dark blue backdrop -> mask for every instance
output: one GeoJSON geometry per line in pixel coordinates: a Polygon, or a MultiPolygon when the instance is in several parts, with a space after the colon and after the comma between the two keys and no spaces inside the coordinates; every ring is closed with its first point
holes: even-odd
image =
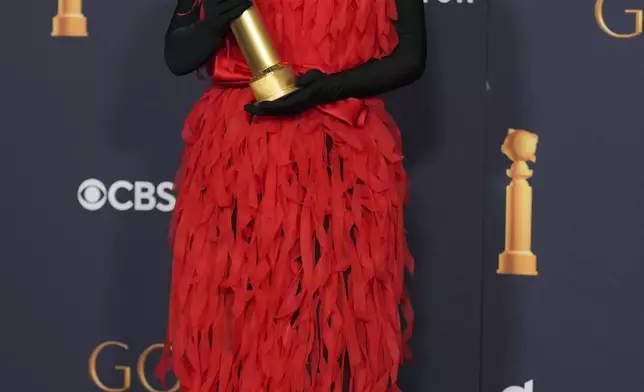
{"type": "MultiPolygon", "coordinates": [[[[407,218],[410,245],[417,261],[417,274],[411,285],[417,320],[413,342],[414,362],[402,370],[404,392],[546,392],[634,390],[643,383],[644,313],[638,303],[644,291],[640,281],[644,271],[644,177],[641,173],[642,128],[644,40],[641,30],[642,11],[644,0],[605,0],[597,9],[595,1],[515,0],[428,0],[426,6],[429,43],[429,65],[422,81],[387,96],[390,109],[402,129],[413,192],[407,218]],[[503,249],[507,158],[499,151],[508,127],[525,128],[540,135],[532,183],[534,194],[533,251],[538,255],[539,277],[497,276],[498,253],[503,249]]],[[[15,391],[161,391],[150,372],[164,334],[170,261],[166,241],[169,213],[174,201],[167,191],[179,160],[181,124],[205,84],[193,77],[173,78],[163,64],[162,40],[175,0],[141,0],[126,2],[84,1],[90,36],[86,38],[54,38],[50,36],[56,0],[36,0],[3,6],[0,105],[2,191],[1,195],[3,270],[0,276],[1,335],[0,388],[15,391]]]]}

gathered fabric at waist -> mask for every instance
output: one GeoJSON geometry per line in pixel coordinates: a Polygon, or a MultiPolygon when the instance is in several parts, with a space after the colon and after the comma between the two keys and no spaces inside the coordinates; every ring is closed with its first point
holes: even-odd
{"type": "MultiPolygon", "coordinates": [[[[214,86],[222,88],[239,88],[248,87],[253,75],[245,60],[229,56],[219,56],[215,59],[212,75],[214,86]]],[[[350,98],[339,101],[316,106],[316,109],[339,120],[350,126],[359,128],[364,126],[368,113],[369,103],[374,102],[381,103],[382,99],[374,97],[365,99],[350,98]]],[[[317,68],[326,73],[327,71],[318,67],[289,64],[293,69],[296,75],[302,74],[313,68],[317,68]]]]}

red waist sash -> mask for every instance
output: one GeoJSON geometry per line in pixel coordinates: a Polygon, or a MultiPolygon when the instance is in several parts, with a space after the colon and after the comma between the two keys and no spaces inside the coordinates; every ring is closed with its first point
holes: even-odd
{"type": "MultiPolygon", "coordinates": [[[[213,71],[213,82],[216,86],[229,87],[247,87],[252,77],[252,73],[244,60],[221,56],[216,59],[213,71]]],[[[368,110],[367,100],[353,98],[349,98],[344,100],[316,106],[315,109],[332,117],[352,127],[363,127],[366,121],[368,110]]],[[[296,74],[301,74],[307,70],[306,67],[292,66],[296,74]]]]}

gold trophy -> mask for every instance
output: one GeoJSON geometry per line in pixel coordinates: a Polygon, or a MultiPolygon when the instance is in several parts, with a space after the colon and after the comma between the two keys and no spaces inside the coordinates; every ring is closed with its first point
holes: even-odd
{"type": "Polygon", "coordinates": [[[533,171],[528,167],[527,161],[536,162],[536,153],[538,138],[536,134],[523,130],[510,129],[502,147],[502,151],[513,163],[510,169],[505,172],[512,179],[506,190],[506,205],[505,250],[499,255],[498,274],[527,275],[538,275],[537,268],[537,257],[531,250],[532,206],[532,190],[527,180],[533,175],[533,171]]]}
{"type": "Polygon", "coordinates": [[[55,37],[84,37],[88,36],[87,27],[87,20],[82,11],[82,0],[58,0],[58,13],[53,19],[53,30],[51,35],[55,37]]]}
{"type": "Polygon", "coordinates": [[[281,61],[267,32],[261,16],[255,7],[251,6],[237,19],[231,23],[231,29],[253,75],[250,85],[255,97],[258,102],[275,100],[291,93],[296,90],[294,73],[291,67],[281,61]]]}

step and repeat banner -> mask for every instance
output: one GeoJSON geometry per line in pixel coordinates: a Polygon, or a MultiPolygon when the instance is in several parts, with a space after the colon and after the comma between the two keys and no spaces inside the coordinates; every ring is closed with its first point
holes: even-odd
{"type": "Polygon", "coordinates": [[[644,37],[642,33],[644,0],[490,0],[487,4],[488,23],[487,78],[489,88],[485,124],[485,204],[483,222],[483,251],[481,392],[504,392],[603,392],[641,389],[644,379],[644,313],[641,305],[644,298],[644,179],[640,150],[644,144],[644,126],[641,107],[644,103],[644,37]],[[528,181],[532,188],[532,252],[537,256],[538,277],[497,275],[499,245],[504,243],[507,174],[511,162],[499,151],[499,141],[506,136],[508,126],[525,128],[539,135],[535,163],[528,162],[534,173],[528,181]]]}
{"type": "MultiPolygon", "coordinates": [[[[418,270],[410,284],[416,315],[413,361],[400,370],[404,392],[548,392],[633,390],[644,383],[644,312],[639,305],[644,293],[644,176],[641,172],[644,43],[644,0],[425,0],[429,54],[426,74],[421,81],[386,96],[389,108],[402,129],[412,192],[405,223],[418,270]]],[[[171,188],[182,145],[180,133],[185,115],[208,83],[193,76],[173,77],[163,63],[163,38],[176,0],[96,1],[36,0],[3,6],[0,106],[0,161],[4,186],[1,194],[3,271],[0,275],[1,334],[0,388],[20,392],[55,391],[162,392],[179,390],[173,379],[164,389],[152,374],[165,332],[171,256],[167,240],[169,218],[176,202],[171,188]],[[62,9],[86,17],[64,27],[51,19],[62,9]]]]}

